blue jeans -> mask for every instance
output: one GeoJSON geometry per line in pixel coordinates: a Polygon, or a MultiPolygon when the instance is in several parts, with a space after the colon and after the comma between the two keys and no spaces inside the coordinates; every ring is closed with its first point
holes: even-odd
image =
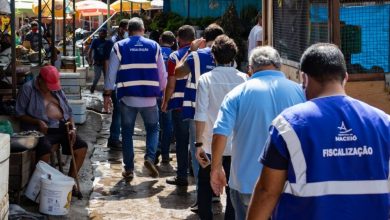
{"type": "Polygon", "coordinates": [[[111,95],[112,102],[113,104],[112,121],[110,127],[110,135],[109,140],[114,141],[119,141],[120,134],[121,130],[121,117],[119,107],[119,103],[116,95],[116,91],[114,90],[111,95]]]}
{"type": "Polygon", "coordinates": [[[94,77],[93,81],[92,88],[95,88],[101,76],[101,75],[103,71],[103,77],[105,77],[104,72],[104,66],[102,65],[94,65],[94,77]]]}
{"type": "Polygon", "coordinates": [[[159,122],[161,127],[159,149],[162,155],[162,159],[169,159],[169,155],[170,145],[172,138],[173,134],[172,121],[172,116],[171,111],[163,112],[161,110],[161,98],[157,98],[157,100],[159,111],[159,117],[160,115],[159,122]]]}
{"type": "Polygon", "coordinates": [[[139,111],[143,120],[146,132],[146,153],[144,158],[149,161],[154,162],[157,148],[159,132],[158,114],[158,110],[157,106],[149,107],[132,107],[128,106],[121,102],[119,102],[120,113],[121,113],[122,136],[123,150],[122,148],[123,160],[125,167],[125,171],[134,170],[134,160],[133,137],[134,129],[136,118],[139,111]]]}
{"type": "Polygon", "coordinates": [[[245,194],[241,193],[238,191],[230,188],[230,196],[232,204],[234,208],[235,214],[235,219],[238,220],[245,220],[246,218],[247,211],[251,197],[252,194],[245,194]]]}
{"type": "Polygon", "coordinates": [[[191,157],[192,165],[196,186],[198,186],[198,176],[199,164],[196,158],[196,148],[194,143],[196,140],[196,133],[195,120],[191,119],[189,121],[189,138],[191,157]]]}
{"type": "Polygon", "coordinates": [[[174,128],[176,141],[176,146],[177,168],[177,177],[180,178],[186,178],[188,177],[189,155],[188,147],[189,141],[189,123],[186,119],[185,122],[182,118],[182,111],[180,110],[176,109],[172,110],[172,120],[174,128]]]}
{"type": "MultiPolygon", "coordinates": [[[[201,220],[213,220],[212,205],[212,198],[213,194],[212,189],[210,183],[210,172],[211,164],[205,168],[199,167],[198,178],[198,190],[197,194],[198,208],[198,214],[201,220]]],[[[224,220],[235,220],[235,215],[234,210],[231,202],[230,195],[230,188],[225,186],[226,198],[226,206],[224,220]]],[[[226,174],[227,182],[230,176],[231,156],[223,156],[222,163],[224,169],[226,174]]],[[[211,159],[211,155],[208,155],[209,159],[211,159]]]]}

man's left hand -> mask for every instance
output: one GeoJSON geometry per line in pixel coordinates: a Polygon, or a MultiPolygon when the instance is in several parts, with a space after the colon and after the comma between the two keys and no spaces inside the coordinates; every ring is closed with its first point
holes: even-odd
{"type": "Polygon", "coordinates": [[[217,169],[211,169],[210,178],[210,184],[212,188],[214,193],[217,195],[221,195],[223,192],[224,187],[227,185],[226,177],[224,169],[221,167],[217,169]]]}
{"type": "Polygon", "coordinates": [[[112,107],[112,101],[110,96],[104,96],[104,109],[106,112],[110,112],[110,111],[112,107]]]}
{"type": "Polygon", "coordinates": [[[73,148],[73,146],[76,140],[76,131],[77,130],[73,129],[69,131],[70,143],[73,148]]]}

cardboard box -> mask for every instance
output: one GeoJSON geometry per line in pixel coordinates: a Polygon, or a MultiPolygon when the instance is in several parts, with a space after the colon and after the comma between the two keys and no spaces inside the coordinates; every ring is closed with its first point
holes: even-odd
{"type": "Polygon", "coordinates": [[[12,190],[18,190],[16,191],[23,189],[27,184],[34,168],[35,160],[35,151],[33,150],[26,150],[22,152],[12,153],[10,155],[9,180],[9,188],[12,190]]]}

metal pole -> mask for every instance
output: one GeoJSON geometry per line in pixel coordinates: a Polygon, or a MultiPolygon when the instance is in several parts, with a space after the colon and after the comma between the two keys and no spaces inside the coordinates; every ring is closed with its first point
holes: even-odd
{"type": "Polygon", "coordinates": [[[41,26],[42,18],[42,0],[38,0],[38,32],[40,37],[39,38],[39,48],[38,55],[39,59],[38,59],[39,61],[39,65],[43,64],[42,63],[42,55],[41,51],[42,45],[42,35],[41,30],[42,24],[41,26]]]}
{"type": "Polygon", "coordinates": [[[11,45],[12,45],[11,49],[12,57],[11,63],[12,77],[12,96],[15,100],[16,96],[17,83],[16,70],[16,52],[15,47],[16,49],[15,42],[15,18],[15,1],[13,0],[11,2],[10,0],[11,18],[11,23],[10,21],[11,29],[11,37],[12,41],[11,45]]]}
{"type": "Polygon", "coordinates": [[[190,18],[190,0],[187,0],[187,6],[188,4],[187,11],[187,20],[191,19],[190,18]]]}
{"type": "Polygon", "coordinates": [[[120,0],[120,17],[122,18],[123,4],[122,0],[120,0]]]}
{"type": "MultiPolygon", "coordinates": [[[[107,20],[110,16],[110,8],[111,10],[110,6],[110,2],[111,4],[110,0],[107,0],[107,8],[108,6],[107,11],[107,20]]],[[[110,33],[110,25],[111,27],[110,23],[112,22],[107,22],[107,32],[110,33]]]]}
{"type": "Polygon", "coordinates": [[[66,49],[66,0],[63,0],[63,56],[67,56],[66,49]]]}
{"type": "Polygon", "coordinates": [[[54,57],[55,59],[54,53],[56,53],[55,46],[55,0],[52,0],[52,14],[51,31],[51,43],[50,47],[51,51],[51,63],[54,67],[56,59],[55,61],[54,57]]]}
{"type": "MultiPolygon", "coordinates": [[[[73,25],[72,25],[74,35],[73,33],[73,56],[77,55],[76,54],[76,38],[75,34],[76,20],[75,21],[76,17],[75,18],[76,14],[76,5],[75,7],[76,0],[71,1],[73,2],[73,7],[72,22],[73,25]]],[[[84,29],[84,28],[85,27],[81,28],[84,29]]]]}
{"type": "Polygon", "coordinates": [[[133,15],[133,2],[131,2],[131,18],[133,15]]]}

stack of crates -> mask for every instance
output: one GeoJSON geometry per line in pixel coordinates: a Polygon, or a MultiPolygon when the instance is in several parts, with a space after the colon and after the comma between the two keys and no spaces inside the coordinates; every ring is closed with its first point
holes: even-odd
{"type": "Polygon", "coordinates": [[[81,83],[83,83],[84,82],[82,78],[80,73],[70,72],[65,72],[61,69],[60,75],[60,79],[62,90],[64,91],[67,98],[70,106],[71,106],[73,115],[73,118],[76,124],[83,124],[86,120],[86,106],[85,101],[82,100],[81,95],[81,83]]]}
{"type": "Polygon", "coordinates": [[[8,134],[0,133],[0,174],[1,172],[0,179],[0,219],[8,219],[9,207],[8,183],[9,179],[9,167],[10,145],[10,137],[8,134]]]}

